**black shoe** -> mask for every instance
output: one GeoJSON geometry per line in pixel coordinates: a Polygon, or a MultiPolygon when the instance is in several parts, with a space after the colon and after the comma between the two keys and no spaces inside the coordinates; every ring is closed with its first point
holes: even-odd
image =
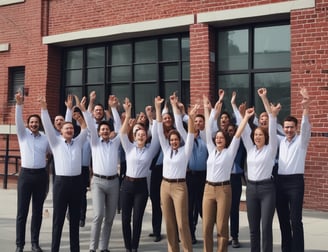
{"type": "Polygon", "coordinates": [[[232,247],[235,248],[239,248],[240,246],[240,244],[238,238],[234,239],[232,239],[232,247]]]}
{"type": "Polygon", "coordinates": [[[154,239],[154,242],[158,242],[162,240],[162,236],[161,235],[157,235],[154,239]]]}
{"type": "Polygon", "coordinates": [[[96,250],[89,250],[89,252],[96,252],[96,250]]]}
{"type": "Polygon", "coordinates": [[[79,225],[80,227],[84,227],[85,225],[85,220],[80,220],[79,225]]]}
{"type": "Polygon", "coordinates": [[[104,249],[106,250],[102,250],[99,252],[110,252],[110,250],[104,249]]]}
{"type": "Polygon", "coordinates": [[[16,252],[23,252],[23,248],[19,247],[17,247],[16,250],[16,252]]]}
{"type": "Polygon", "coordinates": [[[228,242],[228,245],[232,245],[232,240],[231,238],[228,242]]]}
{"type": "Polygon", "coordinates": [[[32,252],[43,252],[43,251],[38,244],[32,244],[32,252]]]}
{"type": "Polygon", "coordinates": [[[154,233],[150,233],[149,236],[150,237],[155,237],[155,234],[154,233]]]}
{"type": "Polygon", "coordinates": [[[192,242],[193,246],[195,243],[196,245],[198,241],[197,240],[195,236],[193,236],[192,238],[192,242]]]}

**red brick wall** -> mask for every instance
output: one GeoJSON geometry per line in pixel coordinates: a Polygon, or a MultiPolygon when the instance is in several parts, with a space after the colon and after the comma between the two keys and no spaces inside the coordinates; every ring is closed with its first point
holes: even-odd
{"type": "Polygon", "coordinates": [[[291,14],[291,37],[292,73],[291,77],[292,81],[291,90],[291,112],[301,119],[302,111],[300,103],[299,87],[303,86],[307,87],[313,100],[311,104],[310,117],[312,125],[312,137],[308,150],[305,175],[305,207],[324,210],[328,210],[328,125],[328,22],[328,0],[316,1],[316,9],[311,9],[299,11],[293,11],[291,14]]]}

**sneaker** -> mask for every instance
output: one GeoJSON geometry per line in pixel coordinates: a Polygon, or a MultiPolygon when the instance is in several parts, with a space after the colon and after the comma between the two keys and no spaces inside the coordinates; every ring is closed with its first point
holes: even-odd
{"type": "Polygon", "coordinates": [[[240,246],[240,244],[238,238],[234,239],[232,239],[232,247],[235,248],[239,248],[240,246]]]}

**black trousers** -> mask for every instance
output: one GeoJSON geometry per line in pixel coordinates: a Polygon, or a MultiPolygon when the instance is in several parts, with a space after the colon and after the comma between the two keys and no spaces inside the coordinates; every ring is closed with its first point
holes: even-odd
{"type": "Polygon", "coordinates": [[[81,173],[82,179],[82,190],[81,205],[80,216],[80,220],[85,221],[86,217],[87,205],[87,187],[91,186],[90,185],[90,174],[89,167],[87,166],[82,166],[82,175],[81,173]]]}
{"type": "Polygon", "coordinates": [[[160,190],[162,179],[163,166],[162,165],[158,165],[154,167],[153,168],[151,172],[150,187],[150,197],[152,205],[152,223],[153,233],[156,237],[157,236],[161,235],[162,215],[161,205],[160,194],[160,190]]]}
{"type": "Polygon", "coordinates": [[[193,238],[195,235],[196,226],[198,222],[198,216],[199,214],[202,218],[202,205],[204,190],[206,179],[206,171],[190,171],[192,170],[188,171],[186,176],[186,180],[188,191],[188,207],[189,223],[191,235],[193,238]]]}
{"type": "Polygon", "coordinates": [[[77,176],[60,176],[56,175],[56,178],[54,182],[53,193],[53,217],[52,240],[52,252],[60,252],[60,244],[63,226],[65,219],[67,208],[69,208],[69,212],[70,220],[69,224],[70,238],[70,252],[80,252],[79,237],[79,230],[80,212],[82,192],[82,186],[81,175],[77,176]]]}
{"type": "Polygon", "coordinates": [[[148,197],[148,193],[147,182],[146,178],[141,180],[133,181],[129,181],[126,177],[122,183],[121,188],[121,206],[122,210],[121,214],[122,222],[123,236],[124,240],[125,248],[129,250],[134,249],[138,249],[140,237],[142,226],[142,222],[145,209],[148,197]],[[131,218],[133,215],[132,228],[131,227],[131,218]]]}
{"type": "Polygon", "coordinates": [[[304,193],[304,178],[303,174],[296,174],[294,175],[278,175],[276,180],[277,186],[276,206],[277,210],[281,233],[282,240],[281,247],[283,252],[304,252],[304,235],[302,219],[302,213],[304,193]]]}
{"type": "Polygon", "coordinates": [[[242,190],[242,179],[243,175],[242,173],[239,173],[235,174],[231,174],[230,183],[231,183],[232,197],[230,213],[230,234],[233,239],[238,239],[239,235],[239,215],[240,201],[242,190]]]}
{"type": "Polygon", "coordinates": [[[18,179],[17,194],[17,207],[16,230],[16,243],[17,247],[23,248],[25,244],[26,223],[29,210],[30,202],[32,198],[32,208],[31,231],[31,243],[39,244],[39,237],[42,220],[43,209],[43,205],[46,197],[46,193],[48,184],[48,175],[45,168],[39,169],[30,169],[22,168],[18,179]]]}
{"type": "Polygon", "coordinates": [[[262,239],[262,251],[267,252],[273,252],[273,242],[272,225],[276,202],[276,196],[275,185],[273,180],[260,181],[254,183],[248,180],[246,192],[247,200],[246,202],[247,206],[247,215],[249,224],[251,245],[251,252],[261,252],[261,237],[262,239]]]}

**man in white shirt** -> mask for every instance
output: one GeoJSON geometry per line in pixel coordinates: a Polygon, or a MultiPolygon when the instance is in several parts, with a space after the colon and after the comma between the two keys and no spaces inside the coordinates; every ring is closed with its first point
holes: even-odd
{"type": "Polygon", "coordinates": [[[41,123],[41,119],[39,115],[32,115],[28,117],[27,124],[28,124],[27,129],[24,125],[22,114],[23,97],[21,93],[17,93],[15,97],[16,99],[16,108],[15,119],[17,130],[17,134],[21,155],[21,169],[18,181],[17,190],[17,207],[16,230],[16,243],[17,247],[16,252],[22,252],[25,244],[26,221],[28,215],[30,202],[32,197],[31,243],[32,243],[32,252],[43,252],[39,245],[39,237],[42,220],[43,205],[46,197],[48,182],[48,175],[46,171],[46,155],[49,150],[49,146],[48,141],[45,135],[40,133],[39,130],[41,123]]]}
{"type": "MultiPolygon", "coordinates": [[[[61,129],[61,136],[57,136],[54,128],[52,124],[48,113],[46,101],[44,97],[40,97],[41,111],[41,116],[50,147],[54,156],[56,174],[56,178],[53,187],[53,206],[54,210],[53,215],[52,246],[51,252],[59,252],[60,248],[61,235],[67,209],[69,206],[70,220],[70,252],[80,252],[79,237],[79,231],[80,209],[82,193],[81,167],[82,153],[82,148],[83,144],[86,140],[87,134],[86,125],[82,117],[76,118],[81,127],[81,132],[77,137],[73,138],[74,134],[74,125],[70,122],[65,122],[61,129]]],[[[77,103],[80,104],[76,96],[77,103]]]]}
{"type": "Polygon", "coordinates": [[[309,120],[309,107],[310,99],[306,89],[302,88],[300,92],[303,98],[301,104],[303,108],[303,113],[301,125],[301,130],[299,135],[297,135],[297,125],[298,121],[295,117],[289,116],[283,121],[283,127],[285,134],[285,138],[280,143],[279,161],[277,181],[276,206],[279,219],[282,241],[281,247],[283,252],[304,252],[304,235],[302,219],[302,213],[304,193],[304,175],[305,161],[307,149],[310,140],[311,132],[311,126],[309,120]]]}

